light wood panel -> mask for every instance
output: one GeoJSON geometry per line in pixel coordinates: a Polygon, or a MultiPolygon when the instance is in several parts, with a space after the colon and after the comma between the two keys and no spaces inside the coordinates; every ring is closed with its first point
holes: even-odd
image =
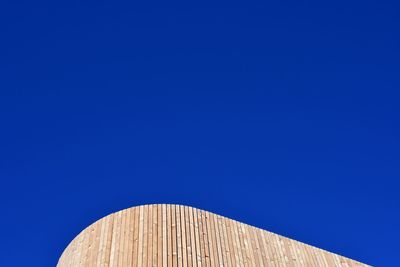
{"type": "Polygon", "coordinates": [[[135,207],[117,212],[103,218],[91,225],[80,233],[67,247],[60,258],[57,267],[126,267],[137,266],[185,267],[189,266],[200,267],[233,266],[248,267],[288,266],[292,267],[303,266],[336,266],[341,267],[368,266],[362,263],[305,244],[216,214],[186,206],[161,204],[162,205],[147,205],[135,207]]]}

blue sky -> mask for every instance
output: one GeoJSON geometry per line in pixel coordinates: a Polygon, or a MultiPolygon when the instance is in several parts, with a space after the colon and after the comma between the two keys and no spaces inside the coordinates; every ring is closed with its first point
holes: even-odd
{"type": "Polygon", "coordinates": [[[202,1],[198,2],[70,1],[5,1],[0,5],[0,180],[1,221],[0,266],[54,266],[63,249],[78,232],[99,218],[117,210],[146,203],[180,203],[208,210],[377,266],[397,266],[400,217],[400,125],[399,4],[395,1],[202,1]]]}

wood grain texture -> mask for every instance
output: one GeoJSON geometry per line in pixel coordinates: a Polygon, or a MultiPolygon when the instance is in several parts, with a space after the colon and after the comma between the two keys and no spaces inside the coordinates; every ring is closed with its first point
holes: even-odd
{"type": "Polygon", "coordinates": [[[367,265],[273,233],[208,212],[187,206],[161,204],[135,207],[117,212],[103,218],[94,223],[80,233],[68,246],[60,257],[57,267],[119,267],[144,266],[151,267],[158,266],[165,267],[184,266],[204,267],[229,266],[261,266],[265,267],[272,266],[321,266],[350,267],[367,265]]]}

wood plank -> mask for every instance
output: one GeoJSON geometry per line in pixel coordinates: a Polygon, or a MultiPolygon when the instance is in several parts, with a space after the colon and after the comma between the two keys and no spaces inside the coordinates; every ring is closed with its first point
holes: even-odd
{"type": "Polygon", "coordinates": [[[172,205],[167,205],[167,224],[168,246],[168,262],[167,266],[171,267],[172,265],[173,267],[173,246],[172,227],[172,220],[171,211],[172,205]]]}
{"type": "Polygon", "coordinates": [[[228,246],[227,246],[229,250],[229,255],[230,261],[232,266],[238,266],[237,257],[235,256],[238,256],[234,254],[234,247],[231,230],[230,228],[229,219],[225,218],[223,218],[223,221],[224,227],[226,230],[226,238],[228,246]]]}
{"type": "Polygon", "coordinates": [[[124,253],[126,244],[126,233],[127,227],[126,229],[127,222],[127,218],[126,214],[127,210],[122,210],[121,213],[121,222],[120,239],[118,253],[118,266],[126,266],[125,258],[125,254],[127,253],[124,253]]]}
{"type": "Polygon", "coordinates": [[[140,208],[135,208],[133,209],[134,213],[134,228],[133,247],[132,255],[133,259],[133,265],[134,267],[138,267],[138,260],[139,254],[138,252],[139,246],[138,247],[139,242],[139,237],[140,213],[140,208]]]}
{"type": "Polygon", "coordinates": [[[219,266],[224,266],[222,247],[221,235],[220,235],[218,219],[218,215],[213,214],[213,222],[215,231],[216,241],[216,245],[218,258],[219,266]]]}
{"type": "Polygon", "coordinates": [[[111,251],[113,236],[114,229],[114,224],[115,216],[113,215],[114,216],[110,216],[109,219],[107,231],[107,238],[106,247],[106,251],[104,255],[104,266],[110,266],[111,251]]]}
{"type": "Polygon", "coordinates": [[[186,242],[187,250],[187,265],[189,266],[193,266],[192,257],[192,247],[191,240],[190,221],[190,217],[189,208],[186,206],[184,206],[185,225],[186,242]]]}
{"type": "Polygon", "coordinates": [[[127,266],[133,266],[133,249],[134,241],[133,243],[134,235],[134,229],[135,225],[134,214],[134,210],[132,209],[128,209],[129,223],[128,226],[128,236],[127,241],[128,239],[128,244],[127,250],[126,252],[127,256],[126,263],[127,261],[127,266]]]}
{"type": "Polygon", "coordinates": [[[147,236],[147,262],[146,266],[151,267],[153,258],[152,256],[153,252],[153,211],[153,207],[154,206],[150,205],[148,207],[148,213],[147,218],[148,216],[147,229],[148,229],[147,236]]]}
{"type": "Polygon", "coordinates": [[[116,249],[117,249],[118,233],[120,225],[119,222],[119,213],[115,214],[114,215],[113,227],[112,232],[112,239],[110,251],[110,255],[109,266],[111,267],[115,267],[116,265],[117,254],[116,249]]]}
{"type": "Polygon", "coordinates": [[[157,252],[157,261],[156,266],[162,267],[163,265],[163,220],[162,205],[157,205],[157,245],[158,249],[157,252]]]}
{"type": "Polygon", "coordinates": [[[144,260],[143,255],[143,250],[144,248],[142,244],[144,244],[144,239],[145,241],[146,237],[144,237],[144,230],[145,220],[144,222],[145,213],[144,215],[145,206],[140,206],[139,232],[139,236],[138,241],[139,239],[138,246],[138,267],[142,267],[143,265],[144,260]]]}
{"type": "Polygon", "coordinates": [[[212,224],[211,220],[210,219],[211,214],[208,212],[204,212],[204,216],[207,229],[208,242],[209,252],[210,262],[210,266],[216,266],[215,257],[214,252],[215,254],[215,248],[214,250],[215,244],[214,246],[215,240],[215,236],[213,235],[212,224]]]}
{"type": "Polygon", "coordinates": [[[250,226],[250,232],[253,242],[253,249],[257,266],[264,267],[264,263],[263,263],[261,250],[259,240],[258,240],[256,228],[252,226],[250,226]]]}
{"type": "Polygon", "coordinates": [[[183,263],[183,253],[182,234],[182,229],[180,221],[181,221],[180,214],[180,206],[176,204],[175,209],[176,226],[177,238],[177,253],[178,267],[182,267],[183,263]]]}
{"type": "Polygon", "coordinates": [[[163,217],[162,219],[163,223],[162,234],[163,240],[162,245],[163,243],[163,251],[162,255],[163,258],[162,263],[162,267],[167,267],[168,261],[167,257],[168,249],[167,244],[168,240],[167,235],[167,208],[165,204],[162,204],[162,211],[163,217]]]}
{"type": "Polygon", "coordinates": [[[256,228],[255,230],[256,236],[257,236],[260,247],[261,254],[262,260],[264,266],[270,266],[270,263],[268,255],[268,251],[266,246],[265,241],[263,237],[263,232],[259,230],[261,229],[256,228]]]}
{"type": "Polygon", "coordinates": [[[190,231],[191,245],[191,252],[192,262],[192,266],[196,267],[197,265],[197,256],[196,237],[194,220],[193,208],[191,207],[188,208],[189,220],[190,231]]]}
{"type": "Polygon", "coordinates": [[[245,262],[246,262],[245,266],[254,266],[254,261],[250,246],[250,241],[247,227],[245,224],[241,223],[240,226],[241,231],[243,240],[243,249],[244,247],[243,255],[245,255],[245,262]]]}
{"type": "Polygon", "coordinates": [[[219,233],[220,237],[221,246],[223,263],[224,266],[231,266],[229,257],[225,233],[222,220],[223,220],[222,216],[220,216],[218,215],[217,217],[219,233]]]}
{"type": "Polygon", "coordinates": [[[175,209],[176,209],[175,205],[172,205],[171,208],[172,227],[172,256],[173,260],[172,265],[173,267],[177,267],[178,265],[178,250],[177,239],[176,220],[176,213],[175,209]]]}
{"type": "Polygon", "coordinates": [[[143,232],[143,237],[144,235],[142,246],[143,244],[143,256],[142,254],[143,262],[143,266],[147,266],[148,262],[148,245],[149,231],[148,227],[149,215],[149,205],[145,205],[144,210],[143,232]]]}
{"type": "Polygon", "coordinates": [[[206,219],[205,212],[206,211],[198,210],[200,215],[201,228],[202,236],[204,247],[204,255],[205,260],[204,262],[206,267],[211,266],[210,260],[210,256],[209,239],[207,229],[207,223],[206,219]]]}
{"type": "Polygon", "coordinates": [[[192,208],[193,215],[194,227],[195,231],[195,235],[196,251],[197,266],[202,266],[201,251],[201,244],[199,230],[199,223],[197,215],[197,209],[192,208]]]}
{"type": "Polygon", "coordinates": [[[99,250],[100,243],[101,231],[102,221],[98,221],[94,223],[94,239],[92,245],[92,254],[89,267],[94,267],[97,262],[97,260],[100,255],[100,248],[99,250]]]}
{"type": "Polygon", "coordinates": [[[180,214],[180,225],[181,231],[182,249],[182,265],[183,267],[187,267],[187,251],[188,249],[186,235],[185,213],[185,211],[184,206],[180,206],[179,204],[180,214]]]}

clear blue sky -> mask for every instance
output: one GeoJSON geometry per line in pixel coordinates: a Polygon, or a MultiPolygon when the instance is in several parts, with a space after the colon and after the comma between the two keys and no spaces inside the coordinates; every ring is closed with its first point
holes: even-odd
{"type": "Polygon", "coordinates": [[[400,21],[398,1],[201,1],[197,2],[111,1],[33,1],[4,0],[0,6],[0,192],[1,218],[0,267],[54,266],[60,254],[72,238],[87,225],[107,214],[128,207],[148,203],[180,203],[208,210],[377,266],[398,266],[400,230],[400,104],[400,21]]]}

